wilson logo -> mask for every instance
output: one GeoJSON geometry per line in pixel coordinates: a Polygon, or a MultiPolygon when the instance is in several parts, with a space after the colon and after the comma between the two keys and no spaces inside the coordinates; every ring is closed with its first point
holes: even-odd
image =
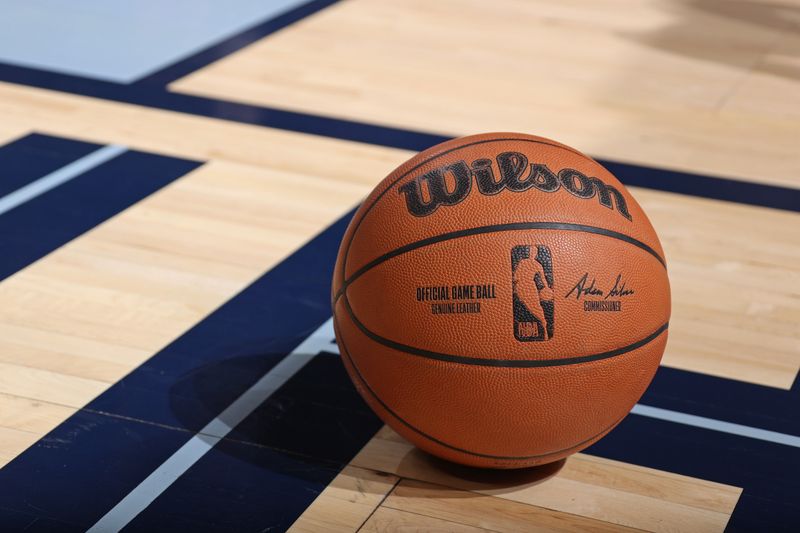
{"type": "Polygon", "coordinates": [[[500,177],[495,174],[494,162],[490,159],[477,159],[469,165],[463,160],[436,168],[402,185],[398,191],[405,196],[408,211],[414,216],[423,217],[431,214],[440,206],[452,206],[464,200],[472,190],[473,176],[479,192],[484,195],[494,195],[504,190],[519,192],[535,189],[552,194],[562,188],[577,198],[590,199],[596,196],[600,205],[616,211],[626,219],[632,220],[624,196],[615,188],[594,177],[590,177],[574,169],[565,168],[556,173],[541,163],[528,163],[528,159],[524,154],[516,152],[503,152],[495,158],[500,177]]]}

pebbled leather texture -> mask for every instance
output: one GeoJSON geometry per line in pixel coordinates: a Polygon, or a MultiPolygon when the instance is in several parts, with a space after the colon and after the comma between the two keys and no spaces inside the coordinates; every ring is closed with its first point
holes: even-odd
{"type": "Polygon", "coordinates": [[[360,394],[386,423],[417,446],[440,457],[472,466],[517,468],[555,461],[589,446],[619,423],[642,395],[656,371],[665,347],[670,309],[670,290],[662,246],[645,213],[623,185],[598,163],[571,148],[543,138],[517,133],[490,133],[452,140],[417,154],[382,181],[357,211],[343,240],[334,274],[332,293],[336,332],[345,366],[360,394]]]}

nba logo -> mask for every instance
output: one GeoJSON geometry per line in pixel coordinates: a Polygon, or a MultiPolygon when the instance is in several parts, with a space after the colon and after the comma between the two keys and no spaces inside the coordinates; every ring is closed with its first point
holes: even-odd
{"type": "Polygon", "coordinates": [[[514,333],[516,340],[524,342],[549,340],[553,335],[554,303],[552,257],[549,248],[544,245],[517,245],[511,251],[513,299],[514,333]]]}

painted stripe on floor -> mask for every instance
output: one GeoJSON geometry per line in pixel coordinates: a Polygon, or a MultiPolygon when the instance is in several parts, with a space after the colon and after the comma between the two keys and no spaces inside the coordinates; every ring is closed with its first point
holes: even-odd
{"type": "Polygon", "coordinates": [[[110,145],[99,149],[6,195],[0,199],[0,215],[5,213],[49,191],[110,160],[125,152],[128,148],[118,145],[110,145]]]}
{"type": "Polygon", "coordinates": [[[121,530],[145,509],[161,494],[243,420],[319,353],[323,351],[331,351],[330,341],[333,336],[332,319],[329,319],[285,358],[268,372],[190,440],[175,452],[172,456],[153,472],[87,531],[96,533],[121,530]]]}
{"type": "Polygon", "coordinates": [[[800,387],[790,390],[755,384],[661,366],[639,403],[673,411],[687,413],[716,420],[722,420],[746,426],[792,435],[800,435],[800,418],[792,407],[800,402],[800,387]]]}
{"type": "Polygon", "coordinates": [[[726,433],[790,446],[800,448],[800,437],[786,434],[718,420],[660,408],[638,404],[632,409],[631,413],[643,416],[726,433]]]}

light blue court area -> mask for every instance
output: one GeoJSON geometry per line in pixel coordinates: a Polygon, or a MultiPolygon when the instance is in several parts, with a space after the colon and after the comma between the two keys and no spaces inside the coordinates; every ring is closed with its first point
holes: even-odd
{"type": "Polygon", "coordinates": [[[115,0],[80,0],[72,2],[57,0],[0,0],[0,62],[121,83],[131,83],[236,34],[303,4],[305,0],[115,0]]]}

